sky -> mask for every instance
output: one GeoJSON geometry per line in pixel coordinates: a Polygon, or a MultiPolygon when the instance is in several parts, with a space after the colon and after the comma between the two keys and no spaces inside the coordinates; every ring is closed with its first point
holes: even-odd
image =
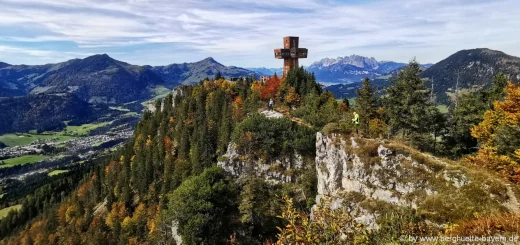
{"type": "Polygon", "coordinates": [[[105,53],[116,59],[139,65],[165,65],[173,63],[194,62],[211,56],[222,64],[244,67],[282,67],[282,61],[274,59],[273,49],[282,47],[282,37],[287,36],[300,36],[300,47],[309,48],[308,59],[300,59],[300,64],[307,65],[326,57],[333,58],[355,54],[383,60],[406,62],[415,57],[420,63],[435,63],[462,49],[489,48],[502,51],[511,55],[520,56],[520,19],[518,15],[520,0],[320,0],[77,0],[0,0],[0,61],[12,64],[35,64],[56,63],[75,58],[82,58],[95,54],[105,53]]]}

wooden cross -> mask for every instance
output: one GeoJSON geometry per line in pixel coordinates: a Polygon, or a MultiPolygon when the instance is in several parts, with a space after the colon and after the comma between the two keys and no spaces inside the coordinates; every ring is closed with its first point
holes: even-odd
{"type": "Polygon", "coordinates": [[[284,44],[284,48],[280,49],[274,49],[275,59],[284,59],[283,76],[285,77],[290,70],[294,68],[299,66],[298,58],[307,58],[308,49],[304,48],[298,48],[299,42],[299,37],[287,36],[283,38],[284,44]]]}

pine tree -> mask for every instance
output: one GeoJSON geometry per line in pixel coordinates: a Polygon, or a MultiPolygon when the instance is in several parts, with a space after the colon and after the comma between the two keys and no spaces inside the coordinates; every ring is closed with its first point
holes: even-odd
{"type": "Polygon", "coordinates": [[[428,123],[429,92],[424,86],[424,82],[420,76],[421,70],[418,62],[414,59],[402,70],[399,73],[397,79],[392,80],[392,85],[387,88],[388,95],[385,99],[383,104],[390,128],[390,133],[394,135],[399,132],[402,132],[403,136],[408,137],[412,134],[420,134],[428,132],[428,123]]]}
{"type": "Polygon", "coordinates": [[[356,112],[360,115],[360,119],[361,129],[369,134],[370,134],[369,129],[369,121],[376,117],[377,103],[377,98],[374,91],[375,90],[370,83],[370,79],[367,78],[366,77],[362,83],[362,87],[355,92],[359,95],[356,99],[356,104],[355,108],[356,112]]]}

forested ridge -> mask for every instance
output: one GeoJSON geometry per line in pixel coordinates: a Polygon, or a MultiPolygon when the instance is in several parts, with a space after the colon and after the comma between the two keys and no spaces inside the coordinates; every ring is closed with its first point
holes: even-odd
{"type": "MultiPolygon", "coordinates": [[[[496,76],[493,87],[467,95],[458,95],[448,114],[440,113],[420,77],[421,70],[418,62],[412,61],[392,82],[384,98],[377,97],[368,78],[359,90],[355,105],[349,105],[348,100],[338,101],[329,91],[322,91],[313,74],[299,68],[290,71],[286,78],[273,77],[265,83],[249,78],[230,83],[218,75],[212,80],[205,80],[194,86],[181,86],[179,96],[168,95],[163,101],[158,101],[154,112],[146,111],[135,129],[134,137],[106,161],[95,165],[85,172],[80,185],[60,202],[30,211],[24,205],[19,213],[32,212],[14,226],[8,225],[8,219],[1,219],[2,244],[175,244],[172,226],[184,244],[317,244],[323,243],[336,244],[345,239],[342,227],[354,227],[347,237],[347,244],[372,244],[376,241],[392,241],[403,234],[428,234],[439,231],[428,226],[419,215],[412,214],[406,219],[389,219],[379,232],[369,232],[349,218],[347,210],[335,210],[318,204],[312,219],[306,214],[315,203],[316,189],[316,168],[313,163],[316,132],[349,136],[398,140],[425,152],[456,159],[472,154],[467,160],[468,164],[479,164],[513,183],[519,183],[520,144],[504,137],[518,131],[520,116],[520,89],[501,75],[496,76]],[[291,183],[273,183],[254,176],[233,177],[216,165],[217,159],[226,152],[230,142],[237,147],[237,151],[250,161],[266,161],[277,156],[297,152],[303,155],[306,165],[302,172],[294,172],[299,178],[291,183]],[[274,99],[277,110],[290,111],[290,116],[306,121],[304,126],[285,118],[273,119],[258,114],[270,99],[274,99]],[[352,111],[360,113],[359,134],[353,136],[352,111]],[[508,120],[499,120],[502,115],[508,120]]],[[[20,216],[16,211],[10,216],[20,216]]]]}

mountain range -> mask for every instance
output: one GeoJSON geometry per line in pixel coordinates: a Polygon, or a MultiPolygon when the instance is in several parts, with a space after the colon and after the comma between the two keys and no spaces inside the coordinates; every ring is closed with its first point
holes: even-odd
{"type": "MultiPolygon", "coordinates": [[[[520,58],[509,55],[502,52],[485,48],[476,48],[478,49],[461,50],[424,70],[421,76],[425,79],[429,79],[424,86],[430,88],[432,79],[434,83],[434,92],[437,102],[445,104],[450,104],[449,94],[454,92],[457,87],[457,79],[459,89],[468,91],[468,89],[473,90],[490,86],[495,75],[500,72],[508,75],[511,81],[516,82],[520,80],[520,58]]],[[[355,92],[360,86],[361,82],[355,82],[357,83],[332,85],[326,88],[338,97],[353,97],[357,96],[355,92]]],[[[401,67],[391,72],[385,77],[377,77],[372,79],[380,94],[384,93],[384,88],[390,84],[389,78],[397,76],[398,69],[404,68],[401,67]]]]}
{"type": "Polygon", "coordinates": [[[152,87],[162,86],[170,89],[181,84],[193,84],[207,77],[212,77],[219,72],[226,77],[233,77],[251,75],[255,73],[246,69],[232,66],[225,66],[219,63],[212,58],[208,58],[198,62],[178,64],[173,64],[166,66],[144,66],[132,65],[112,58],[105,54],[91,56],[83,59],[76,59],[56,64],[36,65],[32,66],[26,65],[11,65],[4,63],[0,63],[0,97],[21,96],[31,94],[48,94],[71,93],[76,95],[84,101],[92,103],[105,103],[118,104],[137,100],[142,101],[149,99],[154,96],[152,87]]]}
{"type": "MultiPolygon", "coordinates": [[[[252,76],[281,74],[281,68],[243,68],[232,66],[226,66],[209,57],[198,62],[166,65],[167,66],[144,66],[132,65],[112,58],[105,54],[100,54],[81,59],[75,59],[56,64],[36,65],[11,65],[0,61],[0,97],[24,96],[30,94],[51,94],[72,93],[85,102],[117,104],[133,101],[145,101],[155,96],[153,88],[160,86],[170,89],[181,84],[193,84],[207,77],[213,77],[219,72],[226,77],[252,76]]],[[[510,75],[512,81],[520,80],[520,58],[508,55],[502,52],[488,49],[472,49],[459,51],[436,64],[424,64],[423,78],[434,78],[434,92],[438,99],[444,103],[449,103],[447,92],[454,90],[458,79],[460,89],[488,86],[497,72],[502,72],[510,75]]],[[[314,73],[319,82],[341,83],[327,88],[339,97],[352,97],[361,80],[367,77],[373,80],[376,85],[383,88],[389,84],[389,79],[407,64],[393,61],[378,61],[374,58],[355,55],[335,58],[325,58],[310,65],[307,70],[314,73]]]]}
{"type": "MultiPolygon", "coordinates": [[[[309,71],[314,73],[318,81],[332,83],[348,83],[359,82],[367,77],[371,79],[386,75],[407,65],[403,63],[391,61],[378,61],[372,57],[367,57],[356,55],[348,56],[335,58],[325,58],[311,64],[307,69],[309,71]]],[[[427,68],[433,64],[424,64],[423,67],[427,68]]]]}

